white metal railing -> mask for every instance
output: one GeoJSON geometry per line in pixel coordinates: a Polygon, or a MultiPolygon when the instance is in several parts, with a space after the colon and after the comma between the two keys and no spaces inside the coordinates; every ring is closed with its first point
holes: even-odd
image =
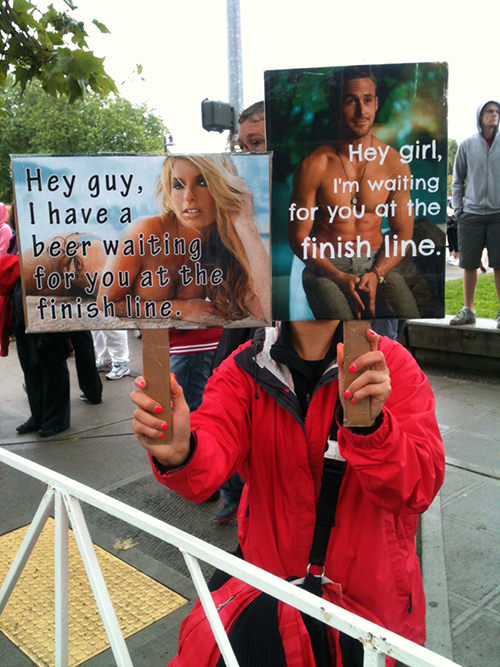
{"type": "Polygon", "coordinates": [[[384,667],[386,654],[412,667],[459,667],[456,663],[289,583],[249,563],[119,501],[67,477],[0,448],[0,461],[47,484],[48,488],[36,512],[26,535],[0,589],[0,615],[3,610],[49,515],[54,513],[55,523],[55,667],[66,667],[68,660],[68,528],[70,523],[76,540],[116,663],[120,667],[130,667],[132,663],[102,575],[80,505],[82,501],[114,516],[178,548],[183,555],[221,653],[228,667],[239,666],[200,568],[199,560],[206,562],[319,620],[359,640],[364,646],[364,667],[384,667]]]}

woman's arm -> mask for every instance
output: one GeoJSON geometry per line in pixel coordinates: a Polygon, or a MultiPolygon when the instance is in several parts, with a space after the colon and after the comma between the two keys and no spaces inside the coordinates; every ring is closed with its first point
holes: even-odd
{"type": "MultiPolygon", "coordinates": [[[[249,418],[249,407],[252,395],[253,380],[237,368],[233,360],[226,360],[208,380],[202,404],[198,410],[190,415],[180,387],[171,375],[172,424],[166,425],[162,419],[160,406],[141,391],[133,391],[129,397],[136,406],[132,427],[137,439],[150,455],[154,475],[157,480],[191,500],[199,502],[210,496],[220,485],[240,468],[249,451],[251,422],[249,418]],[[173,432],[173,439],[168,443],[163,443],[164,435],[171,427],[173,432]],[[226,408],[229,399],[231,408],[226,408]],[[151,440],[144,441],[143,436],[151,440]]],[[[144,378],[136,378],[135,383],[140,390],[149,391],[144,378]]]]}
{"type": "MultiPolygon", "coordinates": [[[[405,508],[411,512],[422,512],[426,510],[443,482],[444,470],[444,449],[435,415],[435,402],[428,380],[409,353],[402,346],[384,338],[380,342],[381,351],[372,350],[355,361],[356,370],[367,369],[353,383],[344,378],[341,369],[342,351],[338,354],[339,372],[339,389],[342,401],[351,400],[356,401],[370,395],[372,400],[372,418],[378,417],[374,430],[366,433],[339,426],[338,439],[340,452],[356,472],[359,482],[374,502],[397,514],[405,508]]],[[[373,333],[371,347],[376,341],[378,349],[378,336],[373,333]]]]}
{"type": "Polygon", "coordinates": [[[252,195],[247,195],[241,209],[233,218],[234,228],[240,239],[247,256],[249,266],[251,270],[251,283],[245,302],[250,313],[258,319],[270,321],[271,315],[271,292],[270,269],[270,259],[259,233],[254,216],[252,195]]]}

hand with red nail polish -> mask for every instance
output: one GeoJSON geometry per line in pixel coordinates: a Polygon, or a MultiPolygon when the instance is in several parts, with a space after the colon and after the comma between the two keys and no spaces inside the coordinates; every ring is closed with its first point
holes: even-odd
{"type": "Polygon", "coordinates": [[[134,381],[135,386],[137,387],[141,390],[145,388],[146,384],[145,380],[141,377],[137,377],[134,381]]]}
{"type": "Polygon", "coordinates": [[[171,373],[170,380],[171,412],[171,424],[158,417],[163,411],[162,405],[147,395],[147,384],[144,378],[140,377],[134,382],[139,389],[132,392],[130,397],[136,408],[133,415],[132,426],[133,431],[140,443],[148,453],[155,457],[160,464],[171,467],[182,465],[188,457],[190,452],[190,412],[185,400],[182,388],[176,381],[175,376],[171,373]],[[164,439],[167,428],[171,438],[164,443],[157,442],[164,439]]]}
{"type": "Polygon", "coordinates": [[[373,423],[382,410],[385,403],[391,391],[390,374],[383,354],[378,348],[379,335],[368,329],[366,335],[370,345],[370,351],[361,355],[349,366],[349,373],[360,372],[354,381],[349,376],[345,378],[343,369],[344,359],[343,343],[339,343],[337,347],[337,361],[339,372],[339,394],[343,407],[347,399],[352,405],[369,396],[370,400],[370,418],[373,423]]]}

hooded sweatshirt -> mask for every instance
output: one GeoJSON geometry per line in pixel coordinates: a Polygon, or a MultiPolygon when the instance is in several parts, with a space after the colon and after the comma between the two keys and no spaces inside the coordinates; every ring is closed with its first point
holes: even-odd
{"type": "Polygon", "coordinates": [[[494,100],[489,100],[478,107],[476,117],[478,132],[461,143],[456,156],[454,167],[452,189],[452,201],[454,210],[456,214],[463,212],[481,215],[500,213],[500,139],[497,126],[493,142],[490,148],[483,136],[480,121],[480,115],[485,106],[491,102],[496,104],[500,107],[500,103],[494,100]]]}

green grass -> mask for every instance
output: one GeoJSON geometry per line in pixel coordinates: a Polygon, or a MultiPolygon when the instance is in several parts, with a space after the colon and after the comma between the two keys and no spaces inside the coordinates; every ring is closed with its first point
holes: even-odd
{"type": "MultiPolygon", "coordinates": [[[[495,319],[498,311],[498,302],[494,283],[493,274],[479,275],[475,298],[475,309],[478,317],[491,319],[495,319]]],[[[447,315],[455,315],[463,306],[463,293],[462,280],[447,281],[445,289],[445,311],[447,315]]]]}

